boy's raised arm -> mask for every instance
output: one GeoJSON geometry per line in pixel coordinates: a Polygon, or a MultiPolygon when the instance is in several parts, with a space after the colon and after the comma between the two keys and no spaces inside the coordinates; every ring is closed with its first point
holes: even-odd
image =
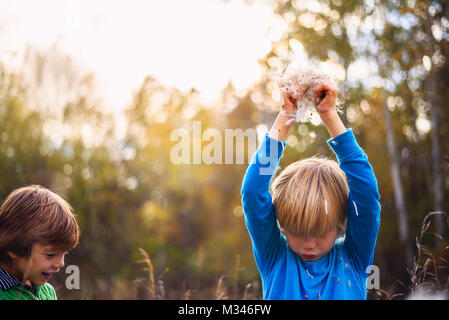
{"type": "Polygon", "coordinates": [[[356,260],[361,272],[364,273],[366,268],[372,263],[377,235],[380,222],[380,209],[378,188],[374,172],[368,160],[367,156],[357,143],[351,129],[347,130],[342,122],[335,109],[335,104],[337,92],[336,88],[323,83],[316,91],[316,96],[321,98],[321,103],[317,106],[317,110],[324,124],[328,130],[332,138],[328,142],[338,159],[340,167],[346,175],[349,187],[348,212],[345,245],[356,260]]]}
{"type": "Polygon", "coordinates": [[[276,216],[269,188],[272,177],[277,167],[281,155],[286,144],[285,140],[289,130],[292,126],[288,120],[291,119],[291,115],[295,110],[296,100],[297,98],[286,92],[281,110],[276,119],[271,129],[260,145],[258,149],[252,158],[243,180],[241,193],[242,197],[242,203],[245,215],[245,221],[253,243],[253,250],[257,264],[261,273],[269,272],[274,262],[285,247],[285,241],[282,237],[276,221],[276,216]]]}

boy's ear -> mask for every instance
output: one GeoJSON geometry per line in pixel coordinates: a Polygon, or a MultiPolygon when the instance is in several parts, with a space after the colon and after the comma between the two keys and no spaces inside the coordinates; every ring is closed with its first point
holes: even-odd
{"type": "Polygon", "coordinates": [[[15,253],[9,250],[6,250],[7,254],[11,257],[9,258],[16,259],[20,257],[15,253]]]}

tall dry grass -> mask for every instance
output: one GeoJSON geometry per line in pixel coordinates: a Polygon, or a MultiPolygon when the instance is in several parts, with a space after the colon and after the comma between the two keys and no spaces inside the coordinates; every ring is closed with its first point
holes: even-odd
{"type": "Polygon", "coordinates": [[[432,218],[436,215],[442,215],[446,218],[444,220],[449,227],[449,216],[443,212],[430,212],[424,217],[420,233],[416,238],[415,242],[417,251],[414,260],[413,267],[407,270],[410,278],[406,283],[397,280],[406,293],[391,293],[385,290],[377,289],[374,294],[376,298],[381,300],[406,299],[414,300],[445,299],[449,299],[449,263],[443,256],[449,248],[449,246],[444,245],[445,242],[442,236],[430,230],[432,223],[432,218]],[[434,250],[431,250],[423,243],[428,236],[432,237],[433,242],[440,246],[434,250]]]}
{"type": "Polygon", "coordinates": [[[185,280],[182,284],[181,292],[177,289],[170,290],[165,284],[163,277],[169,270],[167,267],[161,275],[156,276],[152,261],[149,254],[143,249],[139,248],[142,259],[137,262],[144,264],[144,269],[147,273],[147,277],[138,279],[134,281],[133,289],[130,292],[128,299],[148,299],[152,300],[177,299],[185,300],[196,299],[208,299],[225,300],[229,299],[238,300],[247,300],[262,299],[262,293],[259,281],[255,280],[247,284],[243,291],[239,290],[239,276],[241,268],[239,255],[236,256],[236,263],[235,268],[230,275],[221,275],[215,287],[207,288],[188,288],[185,280]]]}

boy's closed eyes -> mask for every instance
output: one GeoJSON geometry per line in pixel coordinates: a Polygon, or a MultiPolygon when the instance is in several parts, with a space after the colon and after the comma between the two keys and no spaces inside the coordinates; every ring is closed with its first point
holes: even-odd
{"type": "Polygon", "coordinates": [[[328,253],[332,248],[338,235],[338,229],[334,228],[321,236],[313,236],[305,237],[301,236],[285,231],[285,234],[289,247],[305,261],[314,261],[319,259],[328,253]]]}

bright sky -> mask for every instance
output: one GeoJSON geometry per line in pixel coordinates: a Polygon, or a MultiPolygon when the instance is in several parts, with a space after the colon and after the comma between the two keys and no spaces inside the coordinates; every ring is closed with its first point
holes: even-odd
{"type": "Polygon", "coordinates": [[[231,79],[239,91],[249,87],[261,77],[261,70],[257,61],[271,49],[271,42],[280,38],[285,26],[273,13],[270,0],[261,0],[250,6],[242,0],[227,1],[217,0],[187,0],[139,1],[135,0],[119,1],[104,0],[84,1],[62,0],[0,0],[0,60],[13,52],[22,53],[27,44],[47,51],[58,39],[58,48],[71,55],[80,66],[94,73],[101,89],[105,105],[112,110],[120,110],[130,102],[131,96],[147,75],[152,75],[165,84],[184,90],[194,87],[200,91],[206,101],[212,101],[219,97],[220,91],[231,79]]]}

